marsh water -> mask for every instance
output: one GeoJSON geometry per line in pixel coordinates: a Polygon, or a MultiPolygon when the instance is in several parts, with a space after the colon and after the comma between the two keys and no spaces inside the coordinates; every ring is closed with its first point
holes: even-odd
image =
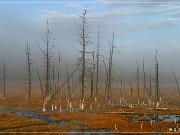
{"type": "Polygon", "coordinates": [[[136,122],[145,121],[151,123],[167,122],[176,123],[180,123],[180,115],[168,114],[155,114],[151,115],[149,114],[146,114],[142,115],[134,115],[128,119],[131,121],[136,122]]]}
{"type": "Polygon", "coordinates": [[[18,112],[17,113],[16,112],[17,116],[31,120],[39,120],[43,121],[47,123],[46,125],[58,125],[56,126],[60,125],[58,126],[64,126],[68,124],[68,121],[61,121],[57,122],[51,119],[53,119],[53,118],[49,116],[45,116],[39,113],[30,111],[26,111],[22,112],[18,112]]]}

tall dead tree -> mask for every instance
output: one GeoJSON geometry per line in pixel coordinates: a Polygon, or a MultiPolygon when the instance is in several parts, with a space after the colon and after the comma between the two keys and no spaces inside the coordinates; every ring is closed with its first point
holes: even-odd
{"type": "Polygon", "coordinates": [[[96,97],[94,98],[97,98],[99,93],[98,94],[99,86],[98,88],[99,82],[99,44],[100,46],[99,41],[99,24],[98,26],[98,36],[97,49],[96,57],[97,61],[96,62],[96,97]]]}
{"type": "Polygon", "coordinates": [[[70,83],[69,75],[67,63],[66,63],[67,77],[67,81],[68,95],[68,102],[67,100],[68,104],[68,107],[67,107],[70,112],[72,112],[72,93],[70,83]]]}
{"type": "Polygon", "coordinates": [[[1,88],[0,99],[3,99],[3,82],[1,80],[1,88]]]}
{"type": "Polygon", "coordinates": [[[146,81],[145,78],[146,80],[145,70],[144,61],[144,57],[143,60],[143,102],[144,104],[145,96],[146,85],[146,81]]]}
{"type": "Polygon", "coordinates": [[[51,53],[52,49],[52,46],[50,45],[51,39],[49,27],[49,24],[47,20],[47,30],[44,41],[46,42],[46,50],[44,51],[45,59],[45,65],[46,71],[45,75],[46,73],[45,78],[45,96],[47,99],[50,95],[50,85],[51,75],[50,77],[51,68],[50,63],[51,65],[52,51],[51,53]]]}
{"type": "Polygon", "coordinates": [[[157,55],[157,51],[156,49],[155,62],[155,101],[156,107],[158,107],[160,98],[159,97],[159,71],[158,62],[157,55]]]}
{"type": "MultiPolygon", "coordinates": [[[[61,67],[60,69],[61,60],[61,56],[60,51],[58,57],[58,61],[57,74],[57,79],[56,90],[57,90],[60,83],[60,71],[61,67]]],[[[58,92],[56,96],[58,96],[56,98],[58,99],[60,92],[58,92]]],[[[59,97],[59,99],[60,99],[60,98],[59,97]]]]}
{"type": "Polygon", "coordinates": [[[151,68],[150,70],[150,74],[149,83],[149,87],[150,85],[149,89],[150,93],[149,91],[150,95],[150,104],[151,106],[152,98],[152,83],[151,72],[151,68]]]}
{"type": "Polygon", "coordinates": [[[28,46],[28,42],[25,49],[26,59],[26,63],[27,61],[26,68],[26,82],[27,80],[26,84],[26,88],[28,95],[28,101],[30,105],[31,103],[31,94],[32,80],[32,65],[33,63],[31,57],[30,59],[31,55],[31,49],[29,45],[28,46]]]}
{"type": "Polygon", "coordinates": [[[79,16],[81,20],[81,24],[79,25],[77,25],[79,29],[78,34],[79,38],[79,42],[82,47],[82,51],[78,51],[81,52],[82,56],[81,57],[82,61],[81,72],[81,93],[80,91],[81,95],[80,104],[80,109],[83,110],[84,108],[84,98],[85,88],[85,84],[86,68],[86,47],[87,47],[89,43],[88,38],[89,40],[88,34],[87,19],[86,14],[87,16],[87,13],[86,8],[83,13],[80,15],[79,16]]]}
{"type": "Polygon", "coordinates": [[[4,62],[3,71],[3,98],[5,101],[6,93],[6,65],[4,57],[3,60],[3,64],[4,62]]]}
{"type": "Polygon", "coordinates": [[[107,90],[109,77],[108,70],[104,60],[103,58],[103,62],[106,73],[105,86],[105,103],[107,99],[107,90]]]}
{"type": "Polygon", "coordinates": [[[133,102],[133,93],[131,81],[130,83],[129,81],[131,95],[131,105],[133,102]]]}
{"type": "Polygon", "coordinates": [[[112,95],[112,73],[113,59],[113,54],[114,50],[113,52],[114,48],[114,35],[115,37],[114,32],[113,33],[112,40],[110,44],[110,49],[109,53],[110,53],[109,61],[108,72],[108,92],[107,99],[109,103],[110,103],[110,102],[112,95]]]}
{"type": "MultiPolygon", "coordinates": [[[[92,101],[92,97],[93,97],[93,91],[94,91],[94,70],[95,70],[95,62],[94,62],[94,52],[92,52],[92,55],[93,55],[93,60],[91,64],[91,67],[90,67],[90,82],[91,82],[91,101],[92,101]]],[[[96,96],[97,96],[97,93],[96,92],[95,101],[97,101],[97,97],[96,96]]],[[[96,91],[97,92],[97,91],[96,91]]]]}
{"type": "Polygon", "coordinates": [[[137,61],[136,60],[137,70],[137,84],[138,96],[138,105],[140,101],[139,89],[140,91],[139,86],[139,65],[137,61]]]}
{"type": "Polygon", "coordinates": [[[175,79],[178,91],[179,97],[179,103],[180,101],[180,90],[178,80],[176,75],[173,69],[172,68],[173,75],[175,79]]]}
{"type": "Polygon", "coordinates": [[[40,85],[42,96],[44,102],[45,97],[43,89],[42,81],[40,75],[38,68],[37,67],[37,72],[40,85]]]}
{"type": "Polygon", "coordinates": [[[44,71],[43,76],[44,80],[43,87],[44,95],[43,110],[45,110],[45,106],[47,102],[50,98],[52,93],[51,88],[51,78],[52,74],[51,76],[52,57],[53,51],[52,53],[53,45],[52,38],[49,28],[49,23],[47,19],[47,23],[46,30],[47,28],[46,32],[41,33],[43,34],[41,38],[45,45],[46,46],[45,49],[43,49],[40,47],[39,47],[41,51],[41,53],[45,56],[43,57],[44,59],[44,71]]]}
{"type": "Polygon", "coordinates": [[[68,98],[72,97],[71,96],[71,94],[70,81],[68,77],[69,77],[68,67],[66,62],[66,70],[67,78],[67,82],[68,94],[68,98]]]}

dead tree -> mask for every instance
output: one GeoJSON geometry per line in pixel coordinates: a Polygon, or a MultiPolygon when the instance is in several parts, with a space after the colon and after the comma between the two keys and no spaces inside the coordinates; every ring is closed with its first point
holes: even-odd
{"type": "Polygon", "coordinates": [[[105,86],[105,103],[107,99],[107,90],[109,77],[108,70],[104,60],[103,58],[103,62],[106,73],[105,86]]]}
{"type": "Polygon", "coordinates": [[[139,65],[136,60],[137,70],[137,84],[138,96],[138,105],[140,101],[139,89],[140,91],[139,86],[139,65]]]}
{"type": "Polygon", "coordinates": [[[42,81],[40,75],[38,68],[37,67],[37,72],[40,85],[42,96],[44,102],[45,97],[43,89],[42,81]]]}
{"type": "Polygon", "coordinates": [[[120,83],[120,87],[119,84],[119,80],[116,85],[118,90],[119,90],[119,96],[118,100],[121,105],[123,96],[122,89],[122,78],[121,76],[120,83]]]}
{"type": "Polygon", "coordinates": [[[3,82],[1,80],[1,88],[0,99],[3,99],[3,82]]]}
{"type": "Polygon", "coordinates": [[[110,55],[109,59],[108,72],[108,92],[107,99],[109,103],[110,103],[110,102],[112,95],[112,71],[113,61],[113,57],[114,43],[114,31],[113,33],[112,40],[110,44],[110,52],[109,50],[110,55]]]}
{"type": "Polygon", "coordinates": [[[50,79],[51,79],[50,75],[51,65],[50,67],[52,54],[51,50],[52,52],[52,47],[50,46],[51,38],[49,28],[49,24],[47,20],[47,32],[44,40],[46,43],[46,50],[44,51],[45,59],[45,65],[46,71],[45,75],[46,73],[45,80],[45,96],[47,99],[50,95],[50,79]]]}
{"type": "Polygon", "coordinates": [[[68,95],[68,102],[67,100],[68,104],[67,108],[68,108],[71,113],[72,111],[72,94],[70,84],[70,79],[68,78],[69,76],[68,67],[66,62],[67,77],[67,81],[68,95]]]}
{"type": "Polygon", "coordinates": [[[39,48],[41,52],[44,56],[44,71],[43,76],[44,80],[43,87],[44,95],[43,110],[45,110],[45,105],[50,98],[52,93],[50,92],[52,92],[51,87],[51,79],[52,73],[51,75],[52,61],[52,57],[53,51],[52,53],[53,45],[52,38],[49,28],[49,23],[47,19],[47,31],[42,33],[43,34],[42,36],[42,40],[45,44],[45,49],[42,49],[40,46],[39,48]]]}
{"type": "Polygon", "coordinates": [[[97,47],[96,60],[97,58],[96,65],[96,97],[94,98],[97,98],[99,93],[98,91],[99,89],[98,85],[99,83],[99,24],[98,27],[98,38],[97,47]]]}
{"type": "MultiPolygon", "coordinates": [[[[92,102],[94,88],[94,71],[95,67],[94,56],[94,52],[92,52],[93,60],[91,64],[90,71],[90,75],[91,89],[91,100],[92,102]]],[[[97,90],[96,92],[95,101],[97,101],[97,96],[96,98],[97,94],[97,90]]]]}
{"type": "Polygon", "coordinates": [[[144,105],[145,95],[146,85],[146,81],[145,78],[146,80],[145,70],[144,61],[144,57],[143,60],[143,103],[144,105]]]}
{"type": "Polygon", "coordinates": [[[123,72],[121,72],[121,78],[120,85],[122,96],[121,94],[122,98],[123,100],[124,98],[124,96],[122,91],[123,85],[123,72]]]}
{"type": "MultiPolygon", "coordinates": [[[[92,67],[90,67],[91,72],[90,70],[90,76],[91,88],[91,97],[90,95],[91,99],[91,103],[92,102],[93,94],[94,87],[94,83],[93,79],[94,77],[92,69],[92,67]]],[[[96,96],[95,99],[96,101],[96,96]]]]}
{"type": "Polygon", "coordinates": [[[151,70],[150,68],[150,73],[149,84],[150,88],[149,86],[150,96],[150,104],[151,106],[152,98],[152,81],[151,74],[151,70]]]}
{"type": "Polygon", "coordinates": [[[129,81],[131,95],[131,105],[133,102],[133,93],[131,81],[130,83],[129,81]]]}
{"type": "Polygon", "coordinates": [[[68,94],[68,98],[72,97],[71,96],[71,90],[70,85],[70,81],[68,77],[69,75],[67,63],[66,64],[66,70],[67,78],[67,82],[68,94]]]}
{"type": "Polygon", "coordinates": [[[82,55],[81,57],[82,59],[81,74],[81,94],[80,105],[80,109],[83,110],[84,108],[84,101],[85,85],[86,69],[86,47],[87,47],[89,43],[88,38],[89,40],[88,33],[87,22],[87,18],[86,16],[87,12],[85,9],[84,11],[81,16],[80,14],[79,16],[81,20],[81,24],[79,25],[77,25],[79,29],[78,34],[78,35],[80,38],[79,37],[79,42],[82,47],[82,51],[80,51],[82,55]]]}
{"type": "Polygon", "coordinates": [[[74,95],[74,88],[75,90],[74,85],[74,76],[72,74],[71,82],[71,86],[72,94],[72,98],[74,95]]]}
{"type": "Polygon", "coordinates": [[[30,105],[31,103],[31,95],[32,81],[32,65],[33,63],[31,58],[30,58],[32,54],[31,53],[31,49],[29,45],[28,46],[28,42],[25,49],[25,51],[27,64],[26,65],[26,77],[27,75],[26,79],[27,83],[26,81],[26,88],[28,95],[28,101],[30,105]]]}
{"type": "Polygon", "coordinates": [[[172,68],[173,75],[175,79],[178,91],[179,97],[179,103],[180,101],[180,90],[178,80],[176,75],[173,69],[172,68]]]}
{"type": "Polygon", "coordinates": [[[4,57],[3,60],[3,64],[4,62],[3,71],[3,98],[5,101],[6,93],[6,65],[4,57]]]}
{"type": "Polygon", "coordinates": [[[159,95],[159,71],[158,62],[157,55],[157,51],[156,49],[155,62],[155,103],[157,108],[159,104],[159,98],[160,100],[159,95]]]}
{"type": "MultiPolygon", "coordinates": [[[[57,85],[56,83],[57,87],[56,89],[58,89],[58,87],[60,83],[60,71],[61,67],[60,69],[61,60],[61,56],[59,51],[58,59],[58,63],[57,76],[57,85]]],[[[58,97],[60,93],[58,91],[57,96],[58,97]]]]}

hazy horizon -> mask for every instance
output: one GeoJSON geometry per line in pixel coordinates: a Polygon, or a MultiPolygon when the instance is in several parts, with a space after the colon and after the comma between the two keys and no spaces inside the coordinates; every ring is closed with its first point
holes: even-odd
{"type": "MultiPolygon", "coordinates": [[[[58,57],[58,52],[61,52],[62,64],[62,70],[65,69],[65,63],[67,62],[69,66],[69,70],[71,70],[72,66],[79,57],[81,48],[76,35],[78,28],[75,24],[80,24],[79,16],[86,8],[88,12],[87,16],[88,20],[89,41],[92,42],[87,49],[88,51],[92,51],[96,48],[97,40],[97,27],[100,26],[100,53],[108,59],[109,40],[112,40],[112,33],[115,32],[115,43],[114,66],[113,68],[116,79],[121,73],[119,73],[123,70],[127,80],[130,80],[136,76],[136,59],[140,64],[140,69],[142,73],[142,60],[145,59],[145,68],[148,79],[150,68],[154,72],[154,61],[155,51],[158,50],[158,55],[160,74],[160,83],[167,82],[173,78],[171,69],[172,67],[175,71],[179,80],[180,80],[179,62],[180,54],[180,38],[180,4],[177,0],[176,3],[171,3],[167,0],[158,4],[153,0],[144,0],[137,1],[133,1],[133,3],[121,3],[125,0],[114,1],[106,0],[80,1],[65,1],[61,3],[0,3],[0,16],[1,20],[0,25],[0,75],[2,80],[3,70],[3,57],[5,58],[7,70],[7,82],[23,82],[26,62],[24,49],[27,42],[32,48],[32,58],[34,62],[34,76],[36,76],[36,67],[42,65],[42,54],[37,46],[43,47],[41,36],[42,32],[46,30],[46,22],[48,19],[54,40],[54,56],[56,60],[58,57]]],[[[100,68],[102,79],[104,68],[101,56],[100,68]]],[[[64,78],[66,74],[61,71],[64,78]]],[[[132,2],[132,0],[127,1],[132,2]]]]}

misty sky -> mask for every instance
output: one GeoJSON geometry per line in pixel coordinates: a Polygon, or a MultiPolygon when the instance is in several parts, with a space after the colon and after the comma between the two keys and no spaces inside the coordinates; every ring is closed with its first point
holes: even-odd
{"type": "Polygon", "coordinates": [[[129,74],[130,74],[136,71],[136,60],[142,63],[143,56],[146,64],[145,67],[148,73],[151,67],[152,71],[154,67],[154,60],[155,50],[158,50],[158,57],[162,76],[164,74],[171,75],[170,67],[174,68],[175,72],[179,74],[180,64],[179,60],[180,56],[180,3],[176,0],[171,1],[167,0],[157,2],[157,0],[94,0],[90,1],[86,0],[72,0],[56,3],[58,0],[53,0],[55,3],[44,3],[39,0],[34,0],[28,3],[28,1],[18,0],[18,3],[5,1],[1,0],[0,7],[0,59],[1,75],[2,77],[3,57],[6,59],[8,75],[12,80],[21,80],[24,73],[25,60],[24,53],[24,47],[27,42],[32,46],[32,57],[36,65],[41,62],[42,54],[37,46],[41,46],[43,48],[41,37],[42,32],[46,30],[46,20],[49,19],[50,29],[54,39],[54,56],[57,57],[60,50],[64,62],[66,61],[70,64],[74,63],[79,56],[79,51],[81,48],[78,41],[78,37],[76,35],[78,28],[75,24],[81,23],[78,17],[83,11],[83,9],[87,9],[88,24],[90,41],[94,43],[87,48],[92,51],[96,46],[97,42],[97,27],[100,26],[100,51],[103,56],[108,56],[108,45],[110,39],[111,41],[113,30],[115,33],[115,41],[116,51],[114,57],[116,57],[114,63],[117,67],[113,68],[118,71],[119,69],[129,70],[129,74]],[[122,3],[125,1],[130,3],[122,3]]]}

